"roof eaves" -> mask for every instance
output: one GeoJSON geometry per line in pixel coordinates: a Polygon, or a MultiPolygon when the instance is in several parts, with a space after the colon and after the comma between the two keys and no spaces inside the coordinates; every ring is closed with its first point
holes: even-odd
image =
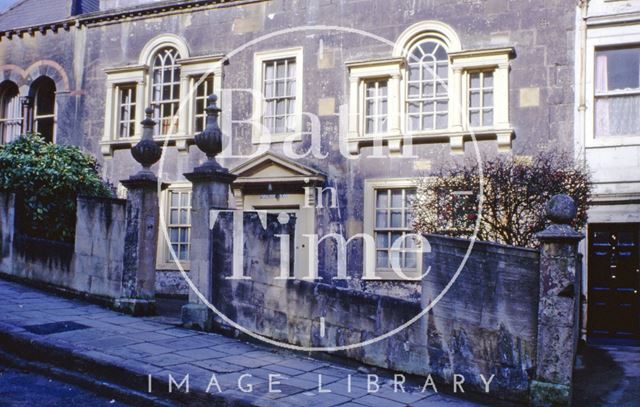
{"type": "Polygon", "coordinates": [[[260,2],[267,0],[193,0],[189,1],[165,0],[164,1],[156,2],[150,4],[146,4],[125,8],[89,13],[78,16],[78,20],[81,25],[89,24],[103,21],[116,20],[123,18],[142,16],[152,14],[156,14],[210,5],[240,4],[260,2]]]}

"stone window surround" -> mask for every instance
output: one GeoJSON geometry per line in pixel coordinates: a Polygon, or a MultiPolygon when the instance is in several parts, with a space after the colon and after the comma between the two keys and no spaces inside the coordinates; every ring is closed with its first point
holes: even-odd
{"type": "MultiPolygon", "coordinates": [[[[179,267],[175,262],[166,260],[170,253],[161,222],[159,222],[158,237],[158,242],[156,258],[156,269],[160,271],[178,271],[179,267]]],[[[170,183],[168,187],[161,192],[160,199],[160,215],[164,220],[166,228],[168,225],[168,221],[169,211],[168,213],[170,192],[178,190],[189,191],[192,189],[192,184],[187,181],[178,181],[170,183]]],[[[182,261],[181,264],[183,270],[188,272],[190,268],[190,262],[186,261],[182,261]]]]}
{"type": "MultiPolygon", "coordinates": [[[[406,178],[388,178],[384,179],[366,179],[364,191],[364,215],[363,224],[364,234],[375,238],[374,231],[374,226],[376,217],[375,196],[375,190],[380,189],[409,188],[415,188],[416,184],[414,179],[406,178]]],[[[376,254],[374,250],[374,253],[363,253],[364,262],[363,263],[363,276],[370,275],[375,271],[375,276],[379,279],[371,281],[405,281],[393,271],[378,271],[376,267],[376,254]]],[[[416,271],[402,271],[409,277],[419,277],[422,272],[422,255],[417,255],[416,271]]]]}
{"type": "MultiPolygon", "coordinates": [[[[217,54],[195,57],[190,57],[189,51],[184,41],[175,35],[164,35],[155,38],[146,45],[141,53],[139,63],[134,65],[104,69],[107,76],[106,85],[107,89],[106,94],[104,132],[100,145],[103,156],[112,156],[114,149],[129,149],[138,142],[142,134],[142,127],[141,122],[144,116],[144,110],[151,102],[151,76],[150,67],[151,61],[157,51],[168,46],[175,47],[182,57],[177,61],[181,69],[180,84],[180,100],[184,102],[189,99],[189,95],[195,95],[198,79],[205,74],[212,74],[214,78],[213,92],[219,94],[222,82],[222,66],[224,55],[217,54]],[[136,84],[136,108],[135,113],[136,121],[134,137],[119,139],[116,133],[118,86],[136,84]]],[[[178,131],[168,137],[168,145],[175,145],[179,151],[188,151],[188,145],[193,143],[193,139],[195,123],[195,98],[191,97],[190,103],[182,104],[178,111],[178,131]]],[[[154,137],[160,145],[165,142],[167,135],[159,135],[154,137]]]]}
{"type": "Polygon", "coordinates": [[[253,94],[252,137],[252,144],[260,144],[262,135],[262,114],[265,105],[262,97],[255,97],[258,95],[263,96],[264,67],[264,63],[273,60],[282,59],[295,58],[296,62],[296,70],[295,111],[294,115],[295,125],[295,129],[294,133],[271,134],[270,142],[301,141],[302,126],[303,70],[303,47],[295,47],[284,49],[263,51],[254,53],[253,74],[253,94]]]}
{"type": "Polygon", "coordinates": [[[636,46],[640,43],[640,25],[608,26],[599,26],[589,26],[587,30],[587,36],[586,49],[585,108],[588,113],[584,124],[585,128],[585,132],[584,148],[602,148],[620,146],[640,146],[640,136],[616,136],[596,138],[595,135],[595,54],[598,49],[604,49],[613,47],[636,46]]]}
{"type": "Polygon", "coordinates": [[[509,121],[509,61],[513,53],[513,48],[509,47],[477,50],[462,50],[460,43],[454,31],[444,24],[436,21],[425,21],[409,27],[398,39],[391,58],[349,62],[345,65],[349,71],[349,120],[348,143],[350,152],[357,153],[361,146],[373,144],[376,138],[385,140],[391,153],[400,153],[406,137],[412,143],[439,142],[448,139],[453,154],[464,153],[464,142],[471,139],[472,135],[479,139],[497,139],[499,151],[510,151],[512,138],[514,132],[509,121]],[[406,95],[407,89],[405,64],[406,54],[414,44],[426,39],[431,39],[444,45],[449,55],[449,125],[447,130],[434,130],[406,133],[406,95]],[[489,128],[470,129],[467,122],[468,95],[469,73],[480,70],[487,71],[491,70],[494,74],[494,124],[489,128]],[[364,108],[364,82],[374,79],[387,79],[389,96],[388,109],[388,134],[366,135],[362,119],[364,108]]]}

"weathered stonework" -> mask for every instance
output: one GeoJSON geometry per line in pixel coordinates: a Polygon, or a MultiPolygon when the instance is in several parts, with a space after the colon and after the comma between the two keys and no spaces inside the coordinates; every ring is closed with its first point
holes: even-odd
{"type": "MultiPolygon", "coordinates": [[[[189,277],[205,298],[210,299],[212,295],[212,271],[216,261],[211,259],[209,219],[211,209],[228,209],[229,193],[230,184],[235,177],[228,173],[216,170],[210,171],[205,170],[184,175],[193,183],[191,209],[191,253],[190,263],[191,267],[189,277]]],[[[198,298],[195,292],[189,290],[189,303],[182,308],[182,321],[185,326],[203,329],[210,329],[210,311],[198,298]]]]}
{"type": "Polygon", "coordinates": [[[122,182],[128,190],[127,206],[126,211],[127,215],[125,241],[124,266],[122,283],[123,289],[123,294],[125,298],[151,301],[155,301],[155,263],[157,248],[158,224],[159,209],[158,208],[157,181],[145,179],[132,178],[122,182]]]}
{"type": "MultiPolygon", "coordinates": [[[[105,69],[136,65],[146,44],[160,34],[172,34],[184,39],[192,57],[227,53],[264,34],[302,26],[343,26],[368,32],[394,42],[405,29],[420,21],[435,20],[451,26],[459,36],[464,50],[513,47],[516,55],[510,62],[510,120],[517,136],[513,141],[513,154],[532,155],[544,144],[570,151],[573,147],[573,84],[575,4],[560,0],[547,1],[544,8],[535,3],[500,0],[480,1],[421,0],[408,2],[373,0],[298,1],[294,6],[283,0],[215,4],[215,3],[148,13],[135,13],[108,20],[81,16],[65,29],[1,38],[0,46],[0,80],[9,79],[16,82],[22,94],[28,93],[28,86],[40,75],[50,75],[57,84],[57,142],[77,145],[93,153],[101,162],[104,176],[116,183],[138,170],[128,150],[116,150],[111,158],[102,156],[100,147],[105,121],[106,98],[105,69]],[[522,94],[526,103],[520,104],[522,94]]],[[[362,149],[363,159],[347,160],[338,151],[339,120],[321,100],[334,99],[334,112],[347,103],[349,96],[347,61],[389,58],[391,46],[360,35],[318,30],[310,33],[290,31],[258,43],[232,56],[224,67],[223,88],[252,88],[254,52],[304,47],[304,74],[303,111],[321,115],[322,151],[329,153],[326,159],[304,157],[298,161],[327,174],[327,184],[339,190],[339,210],[324,208],[317,211],[317,231],[342,231],[345,224],[363,224],[364,180],[377,178],[416,177],[437,171],[445,161],[465,159],[451,156],[449,144],[439,141],[414,146],[414,153],[429,165],[414,165],[416,158],[394,158],[366,159],[372,153],[369,147],[362,149]]],[[[180,152],[179,147],[168,143],[161,173],[163,181],[184,181],[183,173],[191,172],[204,157],[193,145],[180,152]]],[[[390,284],[367,283],[361,280],[363,262],[360,247],[349,252],[349,268],[354,274],[349,287],[382,294],[398,292],[399,288],[390,284]]],[[[250,124],[237,124],[229,134],[239,155],[253,151],[250,124]]],[[[232,104],[222,101],[223,110],[237,118],[248,118],[252,112],[251,98],[235,97],[232,104]]],[[[124,4],[142,7],[143,1],[111,0],[100,6],[106,12],[124,4]]],[[[483,155],[497,155],[496,141],[480,141],[479,146],[483,155]]],[[[220,161],[229,169],[244,159],[229,158],[220,161]]],[[[323,263],[334,254],[328,250],[321,253],[323,263]]],[[[271,150],[281,155],[283,146],[274,143],[271,150]]],[[[419,289],[415,287],[406,295],[419,296],[419,289]]],[[[296,146],[307,149],[309,142],[303,141],[296,146]]],[[[473,151],[467,151],[466,158],[474,158],[473,151]]]]}
{"type": "MultiPolygon", "coordinates": [[[[376,366],[419,375],[431,374],[443,382],[452,383],[454,372],[465,375],[465,388],[483,393],[485,388],[479,375],[483,374],[486,379],[495,375],[491,385],[491,397],[527,401],[536,363],[538,286],[538,253],[533,250],[477,242],[475,247],[460,277],[445,296],[422,318],[390,338],[364,346],[338,351],[334,353],[376,366]]],[[[422,285],[422,301],[414,301],[332,286],[327,279],[312,281],[275,279],[280,275],[280,240],[276,235],[293,235],[296,226],[293,217],[285,224],[280,224],[277,214],[268,214],[265,218],[253,212],[243,213],[243,274],[248,279],[230,280],[234,263],[233,212],[219,212],[211,233],[211,274],[212,282],[211,303],[227,317],[249,331],[280,341],[307,347],[333,347],[353,344],[375,338],[400,326],[421,312],[449,282],[465,255],[469,241],[427,235],[433,251],[424,255],[425,267],[433,267],[422,285]]],[[[239,331],[215,315],[212,327],[235,335],[239,331]]]]}
{"type": "Polygon", "coordinates": [[[578,252],[578,243],[584,236],[573,229],[569,224],[576,215],[576,207],[572,199],[565,195],[557,195],[551,199],[547,206],[547,216],[553,223],[543,231],[536,235],[541,242],[540,257],[540,296],[538,314],[538,324],[537,357],[535,381],[531,388],[531,404],[536,406],[563,405],[567,406],[571,404],[573,370],[579,334],[579,321],[581,274],[579,270],[580,259],[578,252]]]}

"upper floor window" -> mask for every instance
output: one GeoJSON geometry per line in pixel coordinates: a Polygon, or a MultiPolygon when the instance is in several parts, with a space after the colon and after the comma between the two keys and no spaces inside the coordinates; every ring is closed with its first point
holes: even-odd
{"type": "Polygon", "coordinates": [[[135,133],[136,119],[136,84],[126,84],[118,87],[118,98],[119,102],[118,109],[118,138],[126,138],[133,137],[135,133]]]}
{"type": "Polygon", "coordinates": [[[296,77],[296,58],[278,59],[264,62],[263,94],[265,101],[265,111],[263,117],[263,125],[273,134],[291,133],[295,131],[296,77]]]}
{"type": "Polygon", "coordinates": [[[254,122],[252,139],[254,143],[267,142],[281,142],[287,140],[300,140],[302,124],[302,48],[283,50],[256,53],[254,58],[254,122]]]}
{"type": "Polygon", "coordinates": [[[449,62],[447,52],[443,45],[433,40],[426,40],[415,45],[410,51],[407,58],[407,92],[408,132],[442,129],[448,128],[449,103],[448,88],[448,78],[449,62]]]}
{"type": "Polygon", "coordinates": [[[479,127],[489,127],[493,125],[494,118],[493,105],[493,70],[468,73],[468,78],[469,82],[468,87],[468,115],[469,125],[474,128],[479,127]]]}
{"type": "Polygon", "coordinates": [[[600,50],[596,50],[595,57],[595,137],[626,136],[640,136],[640,45],[631,47],[600,50]]]}
{"type": "Polygon", "coordinates": [[[158,122],[156,129],[156,134],[166,135],[177,132],[178,122],[177,114],[180,101],[180,67],[177,62],[180,57],[178,50],[172,47],[166,47],[161,49],[156,53],[152,67],[151,82],[152,95],[151,102],[155,111],[154,117],[158,122]]]}
{"type": "Polygon", "coordinates": [[[191,57],[187,43],[177,35],[163,34],[149,41],[142,50],[137,64],[110,68],[106,69],[107,81],[104,128],[103,136],[100,144],[103,155],[111,155],[114,149],[130,147],[136,138],[141,137],[142,129],[140,122],[144,115],[144,109],[150,106],[154,109],[153,119],[157,122],[155,132],[159,142],[166,140],[169,146],[174,146],[181,151],[186,151],[193,140],[193,136],[204,129],[206,118],[205,110],[207,96],[213,93],[220,94],[223,55],[219,54],[191,57]]]}
{"type": "Polygon", "coordinates": [[[402,152],[402,145],[410,140],[412,144],[441,141],[447,137],[453,154],[463,153],[465,141],[472,139],[496,139],[499,151],[510,150],[513,131],[509,118],[509,62],[514,50],[510,47],[464,50],[454,30],[445,24],[434,21],[424,21],[407,28],[397,40],[391,58],[348,62],[350,84],[348,136],[347,140],[349,152],[356,153],[362,145],[375,145],[378,138],[384,140],[391,154],[402,152]],[[379,81],[387,83],[386,126],[375,127],[371,96],[371,82],[379,81]]]}
{"type": "Polygon", "coordinates": [[[194,120],[195,118],[194,128],[195,132],[202,132],[206,126],[206,114],[207,100],[208,96],[214,93],[214,75],[206,75],[208,76],[198,78],[196,82],[199,83],[196,87],[196,93],[194,102],[195,106],[195,111],[194,120]]]}
{"type": "Polygon", "coordinates": [[[21,134],[22,128],[22,116],[21,105],[19,95],[19,90],[16,84],[12,82],[5,82],[0,87],[0,143],[7,143],[13,141],[21,134]]]}
{"type": "Polygon", "coordinates": [[[53,142],[55,135],[56,111],[55,103],[56,87],[54,82],[51,78],[45,77],[40,77],[31,85],[31,92],[33,99],[33,130],[41,135],[46,141],[53,142]]]}
{"type": "Polygon", "coordinates": [[[365,91],[365,132],[368,134],[375,134],[386,133],[387,129],[388,81],[386,80],[371,80],[366,82],[365,91]]]}

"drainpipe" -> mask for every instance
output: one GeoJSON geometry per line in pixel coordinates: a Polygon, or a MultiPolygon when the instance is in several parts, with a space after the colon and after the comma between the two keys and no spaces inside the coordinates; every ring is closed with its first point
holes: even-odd
{"type": "MultiPolygon", "coordinates": [[[[576,159],[581,159],[583,165],[587,165],[586,147],[586,123],[587,117],[586,96],[586,56],[588,0],[578,0],[578,22],[577,45],[578,60],[577,65],[579,70],[577,75],[578,81],[576,88],[578,95],[578,102],[577,123],[574,144],[582,149],[576,155],[576,159]]],[[[580,310],[580,339],[585,342],[587,338],[587,314],[588,278],[587,265],[588,257],[586,253],[588,249],[588,237],[580,245],[582,254],[581,265],[580,269],[582,274],[580,296],[582,302],[580,310]]]]}

